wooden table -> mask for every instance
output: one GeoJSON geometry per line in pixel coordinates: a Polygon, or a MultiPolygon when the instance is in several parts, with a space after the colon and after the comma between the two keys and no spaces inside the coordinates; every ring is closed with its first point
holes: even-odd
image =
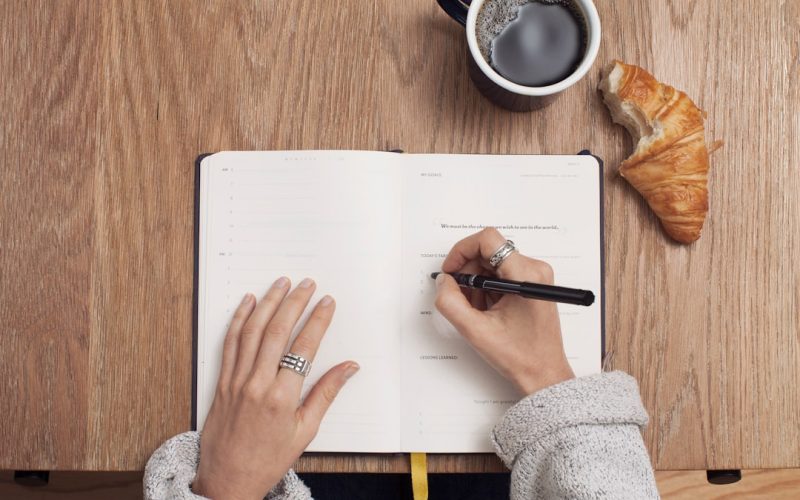
{"type": "MultiPolygon", "coordinates": [[[[545,110],[520,115],[496,108],[480,96],[467,77],[464,33],[429,0],[246,2],[216,1],[63,1],[0,2],[0,319],[1,469],[138,470],[161,441],[190,427],[194,158],[201,152],[231,149],[404,149],[410,152],[571,153],[586,147],[606,159],[607,348],[614,353],[612,365],[635,375],[651,418],[644,438],[658,469],[772,468],[800,466],[800,315],[800,84],[800,0],[699,1],[597,0],[604,31],[598,62],[588,77],[545,110]],[[663,80],[687,91],[708,112],[707,137],[726,141],[712,159],[710,213],[701,240],[688,248],[670,243],[642,199],[616,173],[616,167],[633,147],[624,129],[613,125],[595,90],[601,65],[614,58],[641,64],[663,80]]],[[[405,457],[354,456],[302,458],[300,470],[407,470],[405,457]]],[[[431,458],[431,470],[500,470],[493,456],[431,458]]]]}

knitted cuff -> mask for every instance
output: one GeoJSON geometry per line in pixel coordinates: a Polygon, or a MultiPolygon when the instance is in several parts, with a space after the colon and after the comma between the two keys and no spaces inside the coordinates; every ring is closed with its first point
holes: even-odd
{"type": "Polygon", "coordinates": [[[495,427],[492,434],[492,440],[498,455],[510,469],[520,452],[527,448],[535,446],[540,439],[564,427],[583,425],[635,424],[641,427],[646,425],[648,418],[640,397],[637,383],[634,378],[620,371],[613,371],[569,380],[543,389],[525,398],[509,409],[495,427]]]}

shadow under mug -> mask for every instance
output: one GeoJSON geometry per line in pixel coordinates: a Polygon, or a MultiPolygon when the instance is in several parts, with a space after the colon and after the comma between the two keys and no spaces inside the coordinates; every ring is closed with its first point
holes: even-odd
{"type": "Polygon", "coordinates": [[[517,84],[505,78],[495,71],[482,56],[478,45],[476,33],[476,23],[479,11],[485,1],[504,1],[500,0],[436,0],[441,8],[454,19],[466,28],[468,48],[467,59],[471,78],[481,93],[497,105],[513,111],[529,111],[541,108],[551,103],[557,95],[577,82],[589,71],[598,53],[601,32],[599,16],[592,0],[573,0],[582,13],[586,27],[588,39],[584,56],[577,68],[566,78],[554,84],[541,87],[530,87],[517,84]]]}

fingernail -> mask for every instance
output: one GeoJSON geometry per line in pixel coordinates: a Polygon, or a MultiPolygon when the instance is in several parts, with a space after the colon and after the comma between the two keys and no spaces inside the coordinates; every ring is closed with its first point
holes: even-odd
{"type": "Polygon", "coordinates": [[[344,374],[346,379],[348,379],[352,377],[355,373],[359,371],[360,367],[356,362],[352,362],[347,368],[344,374]]]}
{"type": "Polygon", "coordinates": [[[308,278],[304,278],[299,285],[300,288],[307,288],[311,287],[313,283],[314,283],[312,279],[308,278]]]}
{"type": "Polygon", "coordinates": [[[284,277],[281,277],[275,281],[273,285],[274,288],[279,288],[277,289],[283,288],[287,286],[289,282],[288,278],[284,277]]]}
{"type": "Polygon", "coordinates": [[[241,304],[243,306],[249,303],[250,303],[251,300],[253,296],[249,293],[246,293],[243,298],[241,304]]]}
{"type": "Polygon", "coordinates": [[[321,299],[320,304],[322,306],[327,306],[333,303],[333,298],[328,295],[326,295],[321,299]]]}
{"type": "Polygon", "coordinates": [[[435,282],[437,288],[438,288],[443,284],[445,279],[445,274],[443,273],[441,273],[436,277],[435,282]]]}

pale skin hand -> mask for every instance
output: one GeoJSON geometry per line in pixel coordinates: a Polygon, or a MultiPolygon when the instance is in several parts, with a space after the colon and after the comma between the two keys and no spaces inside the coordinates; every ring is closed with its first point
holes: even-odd
{"type": "MultiPolygon", "coordinates": [[[[440,274],[436,281],[437,288],[436,307],[491,366],[513,383],[522,394],[527,395],[574,377],[563,348],[559,318],[556,303],[527,299],[512,295],[486,295],[483,291],[460,288],[451,276],[440,274]]],[[[523,256],[516,252],[512,254],[495,270],[488,263],[488,259],[507,241],[495,228],[487,228],[456,243],[442,264],[442,271],[489,275],[511,280],[553,284],[553,269],[545,262],[523,256]]]]}
{"type": "MultiPolygon", "coordinates": [[[[280,481],[317,433],[320,422],[344,383],[360,368],[354,361],[348,361],[335,366],[322,376],[301,404],[300,399],[303,377],[287,369],[279,369],[280,358],[286,351],[291,334],[315,290],[315,283],[307,278],[291,292],[288,278],[279,278],[257,305],[253,295],[247,294],[235,313],[225,339],[222,365],[214,400],[202,432],[198,473],[192,485],[193,492],[218,500],[261,499],[280,481]]],[[[318,303],[289,350],[311,361],[334,314],[335,302],[327,295],[318,303]]]]}

